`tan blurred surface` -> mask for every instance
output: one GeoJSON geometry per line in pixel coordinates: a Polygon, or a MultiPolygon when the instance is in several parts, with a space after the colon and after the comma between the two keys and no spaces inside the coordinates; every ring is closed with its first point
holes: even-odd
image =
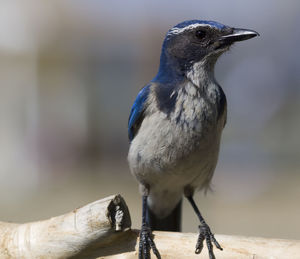
{"type": "MultiPolygon", "coordinates": [[[[229,196],[223,191],[218,191],[217,187],[222,185],[217,174],[213,181],[216,189],[214,193],[208,193],[206,197],[202,194],[196,194],[196,200],[204,216],[214,232],[220,234],[254,236],[295,239],[299,239],[299,221],[300,209],[298,205],[299,201],[299,176],[289,171],[289,178],[274,178],[272,185],[261,193],[252,197],[244,198],[240,197],[236,199],[229,196]]],[[[50,179],[46,182],[40,184],[39,188],[32,191],[31,196],[25,196],[18,200],[12,200],[8,203],[1,205],[1,221],[22,222],[44,219],[61,214],[90,202],[119,192],[125,198],[130,210],[133,228],[139,228],[141,220],[141,200],[136,183],[129,173],[126,163],[118,164],[109,162],[104,164],[95,173],[87,172],[83,175],[78,175],[75,171],[62,178],[58,183],[50,179]]],[[[198,232],[198,224],[196,216],[188,203],[184,200],[183,207],[183,232],[198,232]]],[[[256,188],[255,184],[249,188],[256,188]]]]}

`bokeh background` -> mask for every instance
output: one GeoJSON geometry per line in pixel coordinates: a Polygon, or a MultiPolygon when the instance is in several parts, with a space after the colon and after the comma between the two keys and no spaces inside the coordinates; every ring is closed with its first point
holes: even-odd
{"type": "MultiPolygon", "coordinates": [[[[214,192],[206,194],[197,194],[196,199],[206,219],[216,233],[300,239],[300,177],[299,173],[300,163],[300,116],[300,48],[300,2],[291,0],[213,1],[144,1],[138,0],[124,1],[66,0],[36,1],[1,0],[0,8],[0,221],[21,222],[43,219],[63,213],[100,198],[119,192],[125,197],[130,209],[134,227],[139,227],[141,216],[141,200],[135,180],[131,177],[126,160],[128,147],[127,132],[127,122],[129,111],[139,89],[153,77],[157,71],[162,41],[167,30],[179,22],[189,19],[203,19],[216,20],[228,25],[257,30],[261,37],[237,44],[221,58],[216,67],[216,77],[226,93],[228,101],[228,121],[223,135],[220,157],[213,181],[214,192]]],[[[197,232],[197,220],[189,205],[184,202],[183,231],[197,232]]]]}

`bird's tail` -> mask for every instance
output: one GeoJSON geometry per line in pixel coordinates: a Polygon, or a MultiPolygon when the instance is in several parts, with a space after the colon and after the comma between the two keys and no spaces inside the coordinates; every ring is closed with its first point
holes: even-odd
{"type": "Polygon", "coordinates": [[[167,217],[163,218],[162,219],[157,217],[153,212],[152,213],[149,207],[148,211],[147,216],[147,221],[152,231],[153,230],[170,231],[174,231],[178,232],[181,231],[181,224],[182,204],[182,200],[180,200],[180,201],[173,210],[167,217]]]}

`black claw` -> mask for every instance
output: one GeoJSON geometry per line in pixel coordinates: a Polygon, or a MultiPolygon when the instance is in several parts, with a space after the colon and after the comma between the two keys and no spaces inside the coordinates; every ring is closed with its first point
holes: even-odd
{"type": "Polygon", "coordinates": [[[203,248],[203,242],[205,238],[204,234],[202,233],[204,232],[200,232],[198,238],[196,245],[196,248],[195,252],[196,254],[200,254],[203,248]]]}
{"type": "Polygon", "coordinates": [[[223,249],[215,238],[213,234],[211,234],[211,239],[217,248],[222,251],[223,249]]]}
{"type": "Polygon", "coordinates": [[[151,248],[153,252],[156,256],[158,259],[161,259],[159,252],[156,247],[154,242],[152,238],[148,238],[149,243],[151,248]]]}
{"type": "Polygon", "coordinates": [[[143,244],[143,240],[142,242],[143,239],[142,234],[140,231],[140,235],[139,250],[139,259],[143,259],[143,246],[144,248],[143,244]]]}
{"type": "Polygon", "coordinates": [[[222,248],[215,238],[211,231],[209,227],[205,222],[203,225],[199,226],[199,233],[198,240],[197,240],[195,253],[198,254],[202,251],[203,247],[203,243],[205,239],[206,241],[206,242],[209,254],[209,258],[211,259],[215,259],[215,256],[213,252],[213,244],[215,244],[215,245],[218,249],[223,250],[222,248]]]}
{"type": "Polygon", "coordinates": [[[206,242],[209,254],[209,258],[211,259],[215,259],[215,257],[213,251],[213,246],[211,242],[210,237],[208,234],[206,237],[206,242]]]}
{"type": "Polygon", "coordinates": [[[201,252],[203,248],[203,243],[205,239],[206,241],[206,242],[209,254],[209,258],[211,259],[215,259],[215,257],[213,251],[213,244],[215,244],[215,245],[218,249],[223,250],[220,245],[216,240],[209,227],[206,223],[199,210],[192,196],[187,196],[187,197],[199,219],[201,225],[199,227],[199,233],[198,240],[197,240],[195,253],[197,254],[201,252]]]}
{"type": "Polygon", "coordinates": [[[157,259],[161,259],[160,255],[156,247],[152,237],[151,229],[145,225],[143,225],[140,233],[139,250],[139,259],[149,259],[151,258],[150,253],[151,248],[153,252],[157,258],[157,259]]]}

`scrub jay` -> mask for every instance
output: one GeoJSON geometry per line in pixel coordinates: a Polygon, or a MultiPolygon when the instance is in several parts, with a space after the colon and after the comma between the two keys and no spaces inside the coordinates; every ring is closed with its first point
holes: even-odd
{"type": "Polygon", "coordinates": [[[181,201],[183,195],[188,199],[200,221],[198,238],[195,253],[200,253],[205,239],[210,259],[215,258],[213,251],[213,243],[218,249],[222,249],[201,214],[194,201],[193,195],[196,190],[208,190],[217,163],[221,134],[226,122],[226,96],[214,76],[214,66],[220,55],[229,49],[234,42],[249,39],[259,35],[256,31],[250,30],[233,28],[213,21],[189,20],[178,24],[167,32],[162,48],[158,73],[138,94],[131,110],[128,125],[130,144],[128,159],[131,172],[139,182],[140,190],[143,196],[142,201],[143,207],[139,249],[139,258],[150,259],[150,248],[159,259],[160,255],[156,248],[151,234],[152,230],[180,231],[181,211],[181,201]]]}

